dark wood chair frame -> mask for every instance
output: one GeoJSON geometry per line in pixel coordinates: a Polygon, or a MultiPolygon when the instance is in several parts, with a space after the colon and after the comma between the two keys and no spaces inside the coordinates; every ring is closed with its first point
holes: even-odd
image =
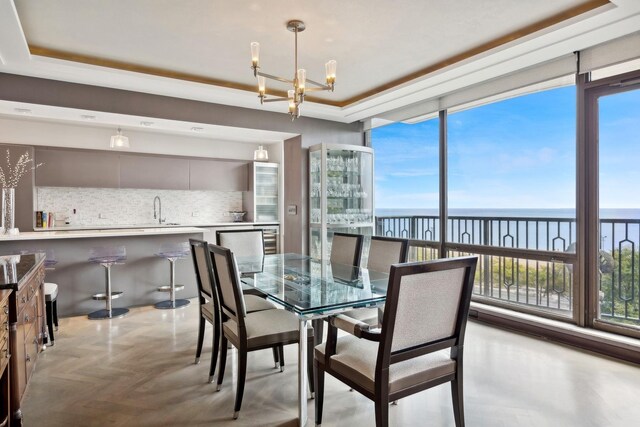
{"type": "MultiPolygon", "coordinates": [[[[209,382],[212,383],[214,379],[215,371],[220,351],[221,330],[222,324],[216,287],[213,266],[208,248],[208,242],[195,239],[190,239],[191,252],[195,270],[196,270],[196,278],[200,308],[199,325],[195,360],[195,364],[199,363],[203,346],[205,327],[207,321],[212,324],[213,330],[213,334],[212,353],[209,374],[209,382]],[[195,247],[204,248],[206,267],[212,287],[211,291],[204,289],[201,278],[195,251],[195,247]],[[211,305],[211,310],[214,316],[210,318],[206,312],[202,310],[202,306],[206,304],[208,300],[211,305]]],[[[273,354],[275,367],[280,366],[282,370],[284,364],[284,356],[281,357],[278,349],[274,349],[273,354]]]]}
{"type": "MultiPolygon", "coordinates": [[[[240,411],[243,397],[246,377],[247,363],[248,352],[271,348],[275,351],[278,350],[280,356],[280,360],[283,360],[283,346],[298,343],[298,339],[283,341],[275,345],[271,344],[262,346],[248,347],[248,340],[245,322],[245,317],[236,313],[233,309],[225,304],[222,298],[218,298],[223,323],[231,318],[236,324],[238,333],[237,337],[232,336],[228,336],[223,332],[221,338],[221,343],[222,349],[226,349],[228,341],[238,349],[238,373],[236,393],[236,398],[234,408],[234,419],[236,419],[240,411]]],[[[234,258],[230,250],[221,246],[210,244],[209,249],[212,260],[214,254],[223,255],[226,259],[228,271],[233,272],[237,270],[234,258]]],[[[220,390],[224,377],[227,353],[226,351],[222,351],[220,357],[220,364],[217,382],[217,390],[220,390]]],[[[234,283],[234,300],[236,308],[243,305],[242,298],[242,294],[236,290],[241,289],[239,283],[234,283]]],[[[214,269],[216,289],[217,293],[221,296],[220,284],[216,268],[214,263],[214,269]]],[[[310,336],[307,344],[309,347],[307,352],[312,352],[313,340],[313,336],[310,336]]],[[[312,376],[312,367],[310,361],[306,361],[309,368],[308,375],[312,376]]],[[[236,281],[237,275],[231,274],[232,283],[236,281]]]]}
{"type": "Polygon", "coordinates": [[[209,375],[209,382],[213,382],[217,362],[218,358],[221,332],[221,322],[220,311],[218,308],[218,297],[213,280],[213,269],[208,248],[208,242],[194,239],[189,239],[189,243],[191,247],[191,252],[196,274],[196,278],[200,308],[199,324],[195,363],[198,364],[201,354],[204,340],[205,324],[207,321],[213,325],[213,331],[212,354],[209,375]],[[198,262],[195,248],[202,248],[205,253],[205,257],[206,266],[212,288],[211,290],[204,289],[198,266],[198,262]],[[213,317],[209,317],[206,312],[202,310],[202,306],[206,304],[208,300],[211,305],[213,317]]]}
{"type": "Polygon", "coordinates": [[[324,389],[324,373],[327,372],[375,402],[376,427],[388,427],[388,407],[391,402],[450,381],[455,423],[457,427],[464,427],[463,388],[463,353],[465,332],[473,286],[477,257],[462,257],[456,258],[391,266],[388,291],[382,329],[377,331],[371,330],[369,325],[362,323],[355,324],[353,330],[349,331],[359,338],[380,342],[375,371],[375,392],[369,391],[350,378],[335,371],[331,365],[331,356],[336,354],[337,336],[337,322],[331,320],[325,350],[324,362],[314,358],[316,399],[315,406],[315,417],[316,425],[320,425],[322,420],[324,389]],[[400,288],[400,282],[403,276],[407,275],[447,270],[465,267],[465,274],[454,332],[453,336],[392,352],[391,349],[400,288]],[[457,362],[455,373],[433,379],[393,393],[389,392],[389,373],[390,365],[448,348],[452,349],[449,357],[457,362]]]}

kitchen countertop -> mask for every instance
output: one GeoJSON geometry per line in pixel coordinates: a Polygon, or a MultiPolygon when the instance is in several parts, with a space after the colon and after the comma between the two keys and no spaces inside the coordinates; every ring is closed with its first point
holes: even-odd
{"type": "Polygon", "coordinates": [[[231,222],[209,223],[187,224],[177,224],[173,223],[163,224],[154,223],[138,224],[112,225],[68,226],[63,226],[47,228],[42,228],[34,229],[33,232],[40,233],[45,233],[53,231],[68,231],[91,230],[115,230],[138,229],[159,229],[174,228],[197,227],[215,227],[238,226],[256,226],[279,225],[279,221],[271,221],[269,222],[231,222]]]}
{"type": "Polygon", "coordinates": [[[17,235],[0,235],[0,242],[7,241],[35,240],[89,238],[104,237],[118,237],[137,236],[156,235],[179,234],[202,233],[207,232],[208,230],[191,226],[184,226],[180,227],[174,226],[167,226],[163,227],[143,228],[144,227],[130,228],[104,229],[86,229],[74,230],[70,229],[54,230],[49,229],[36,232],[22,232],[17,235]]]}

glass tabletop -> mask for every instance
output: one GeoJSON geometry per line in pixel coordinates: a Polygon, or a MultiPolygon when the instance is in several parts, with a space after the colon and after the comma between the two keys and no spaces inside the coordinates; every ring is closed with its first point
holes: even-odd
{"type": "Polygon", "coordinates": [[[371,271],[361,268],[318,260],[298,254],[267,255],[261,258],[249,257],[236,257],[238,269],[242,275],[241,280],[247,286],[253,287],[264,293],[287,309],[301,315],[316,314],[350,308],[378,304],[385,301],[388,278],[388,274],[371,271]]]}

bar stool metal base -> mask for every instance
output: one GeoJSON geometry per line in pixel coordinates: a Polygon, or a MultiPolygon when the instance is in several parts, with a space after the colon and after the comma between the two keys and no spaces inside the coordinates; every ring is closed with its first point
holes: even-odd
{"type": "Polygon", "coordinates": [[[186,299],[175,299],[177,300],[173,301],[168,300],[159,302],[153,306],[157,309],[170,309],[183,308],[189,305],[190,301],[186,299]]]}
{"type": "Polygon", "coordinates": [[[98,320],[107,319],[120,318],[125,316],[130,310],[126,308],[112,308],[110,316],[109,311],[105,309],[98,310],[88,314],[88,318],[91,320],[98,320]]]}
{"type": "MultiPolygon", "coordinates": [[[[158,292],[170,292],[173,290],[172,289],[171,285],[162,285],[164,286],[159,286],[157,289],[158,292]]],[[[181,291],[184,289],[184,285],[175,285],[174,290],[177,291],[181,291]]]]}

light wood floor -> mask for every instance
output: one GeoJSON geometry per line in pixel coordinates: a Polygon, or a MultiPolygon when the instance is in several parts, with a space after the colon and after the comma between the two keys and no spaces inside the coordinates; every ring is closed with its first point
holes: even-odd
{"type": "MultiPolygon", "coordinates": [[[[170,311],[142,308],[133,309],[128,317],[111,321],[90,321],[83,317],[62,319],[55,346],[47,349],[42,355],[23,404],[26,426],[211,426],[296,426],[296,346],[288,346],[285,357],[288,364],[283,374],[274,369],[270,350],[250,354],[243,407],[238,421],[231,420],[234,397],[232,375],[236,352],[231,350],[225,383],[221,392],[216,393],[214,385],[207,383],[211,331],[208,327],[201,365],[193,365],[198,311],[194,303],[185,309],[170,311]]],[[[640,416],[640,368],[566,347],[469,322],[465,350],[465,401],[467,426],[635,426],[640,416]]],[[[444,385],[400,401],[389,410],[391,426],[454,426],[448,385],[444,385]]],[[[326,387],[324,426],[374,426],[373,403],[328,376],[326,387]]],[[[309,425],[313,425],[313,400],[309,400],[309,425]]]]}

